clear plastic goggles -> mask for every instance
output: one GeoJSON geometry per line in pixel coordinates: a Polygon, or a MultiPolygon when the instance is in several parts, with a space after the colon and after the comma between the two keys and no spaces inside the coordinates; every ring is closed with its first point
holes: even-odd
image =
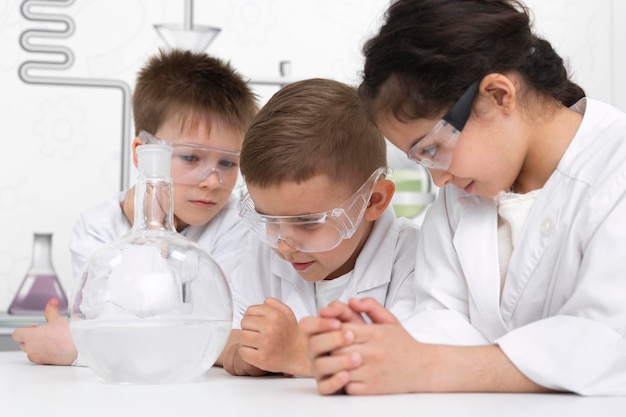
{"type": "Polygon", "coordinates": [[[159,139],[144,131],[140,131],[139,136],[145,144],[160,144],[172,147],[171,175],[174,182],[177,183],[194,185],[199,184],[206,180],[211,175],[216,174],[220,185],[223,187],[232,188],[235,184],[237,180],[239,172],[239,167],[240,153],[219,148],[205,147],[192,144],[177,144],[159,139]]]}
{"type": "Polygon", "coordinates": [[[346,201],[338,208],[319,213],[291,216],[276,216],[262,215],[255,210],[254,204],[248,193],[244,195],[238,204],[239,213],[243,221],[256,236],[273,248],[277,249],[280,241],[301,252],[317,253],[331,250],[338,246],[343,240],[352,237],[361,222],[377,181],[387,174],[387,168],[381,167],[372,173],[369,179],[346,201]]]}
{"type": "Polygon", "coordinates": [[[450,167],[454,151],[458,138],[470,115],[472,102],[478,88],[478,82],[474,82],[464,93],[461,97],[427,135],[410,148],[407,154],[408,158],[429,169],[446,170],[450,167]]]}

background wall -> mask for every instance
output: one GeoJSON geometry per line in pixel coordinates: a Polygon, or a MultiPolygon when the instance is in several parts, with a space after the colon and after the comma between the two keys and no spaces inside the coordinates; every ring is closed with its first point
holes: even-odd
{"type": "MultiPolygon", "coordinates": [[[[125,171],[131,183],[134,175],[125,158],[129,151],[122,141],[131,128],[127,106],[137,70],[149,56],[165,45],[154,29],[155,24],[184,24],[189,2],[184,0],[31,0],[3,0],[0,4],[0,116],[4,147],[0,155],[0,312],[7,308],[29,266],[34,232],[53,232],[53,263],[66,289],[70,288],[71,272],[68,245],[71,228],[78,213],[111,196],[121,188],[125,171]],[[33,67],[20,78],[18,74],[24,64],[33,67]],[[23,5],[28,18],[20,12],[23,5]]],[[[222,30],[205,51],[230,61],[253,85],[264,103],[276,90],[278,85],[260,85],[260,81],[281,82],[312,77],[328,77],[351,84],[358,83],[361,60],[360,49],[363,42],[376,31],[389,0],[196,0],[193,4],[193,25],[217,26],[222,30]],[[287,60],[290,70],[281,78],[280,64],[287,60]]],[[[626,19],[626,4],[618,0],[528,0],[536,15],[537,27],[569,61],[574,78],[585,87],[589,95],[612,103],[626,110],[626,82],[618,75],[626,73],[626,58],[617,52],[626,38],[626,30],[617,23],[626,19]]],[[[400,158],[395,152],[390,159],[400,158]]]]}

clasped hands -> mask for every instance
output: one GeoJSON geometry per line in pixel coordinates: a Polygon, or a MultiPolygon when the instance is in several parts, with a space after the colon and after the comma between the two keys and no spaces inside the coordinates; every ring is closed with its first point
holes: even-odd
{"type": "Polygon", "coordinates": [[[348,303],[334,302],[327,307],[320,310],[319,317],[305,317],[299,323],[300,330],[306,335],[308,357],[311,363],[311,371],[316,380],[319,394],[331,394],[343,392],[356,395],[407,392],[414,386],[415,375],[406,362],[415,355],[415,347],[420,344],[403,328],[392,313],[371,297],[362,299],[351,299],[348,303]],[[365,322],[363,314],[371,320],[371,325],[365,322]]]}

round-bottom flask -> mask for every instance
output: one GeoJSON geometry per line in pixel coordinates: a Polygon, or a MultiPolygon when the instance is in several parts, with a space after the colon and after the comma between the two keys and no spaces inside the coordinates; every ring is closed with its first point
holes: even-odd
{"type": "Polygon", "coordinates": [[[177,233],[173,227],[172,186],[170,175],[171,148],[163,145],[142,145],[137,148],[139,160],[139,176],[135,189],[135,214],[133,227],[128,234],[104,246],[92,256],[83,270],[80,282],[70,299],[70,330],[81,360],[106,381],[121,383],[175,383],[192,381],[202,375],[214,364],[226,343],[232,324],[232,297],[226,278],[217,263],[197,244],[177,233]]]}

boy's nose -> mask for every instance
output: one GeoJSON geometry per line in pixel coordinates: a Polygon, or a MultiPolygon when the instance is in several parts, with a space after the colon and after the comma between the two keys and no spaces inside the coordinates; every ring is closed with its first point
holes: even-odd
{"type": "Polygon", "coordinates": [[[278,238],[277,243],[277,250],[282,253],[290,253],[297,252],[299,251],[292,246],[285,240],[281,238],[278,238]]]}
{"type": "Polygon", "coordinates": [[[214,189],[221,188],[222,185],[222,181],[220,173],[217,169],[212,169],[206,173],[203,178],[199,184],[200,187],[214,189]]]}

